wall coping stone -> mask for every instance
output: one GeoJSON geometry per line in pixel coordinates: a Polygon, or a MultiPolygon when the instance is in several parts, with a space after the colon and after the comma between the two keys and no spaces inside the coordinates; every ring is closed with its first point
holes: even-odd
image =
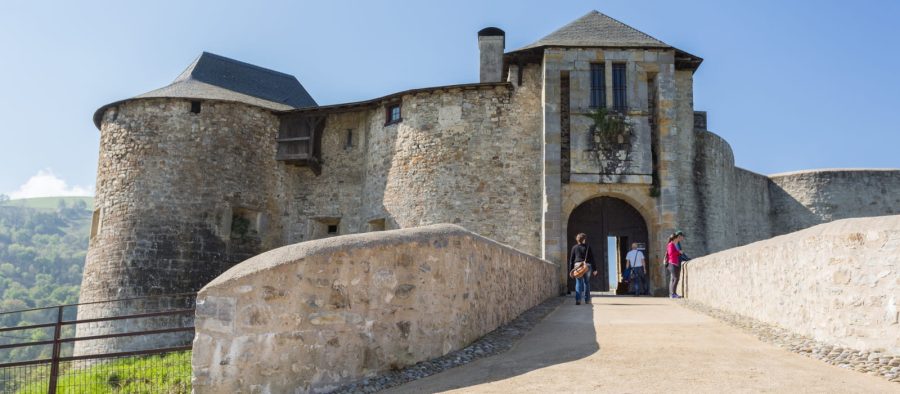
{"type": "Polygon", "coordinates": [[[308,241],[280,247],[253,257],[233,267],[212,281],[201,289],[200,293],[212,290],[256,273],[273,269],[283,265],[291,264],[308,256],[331,253],[356,248],[367,248],[379,246],[397,245],[410,242],[429,242],[429,238],[439,236],[447,237],[456,236],[469,237],[493,245],[510,253],[537,259],[548,265],[557,266],[557,264],[526,253],[514,248],[470,231],[461,226],[452,224],[436,224],[432,225],[402,229],[354,234],[308,241]]]}

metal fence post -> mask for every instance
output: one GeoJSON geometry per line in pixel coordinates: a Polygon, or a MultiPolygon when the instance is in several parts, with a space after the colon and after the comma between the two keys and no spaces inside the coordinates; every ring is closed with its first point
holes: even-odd
{"type": "Polygon", "coordinates": [[[59,306],[54,332],[54,338],[52,356],[48,390],[48,394],[55,394],[56,392],[59,370],[59,361],[61,349],[61,330],[63,314],[63,306],[59,306]]]}

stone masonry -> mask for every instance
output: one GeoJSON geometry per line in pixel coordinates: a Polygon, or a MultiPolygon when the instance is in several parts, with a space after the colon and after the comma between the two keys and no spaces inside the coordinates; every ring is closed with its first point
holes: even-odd
{"type": "Polygon", "coordinates": [[[829,345],[890,356],[900,356],[900,256],[900,215],[871,218],[844,219],[695,259],[686,265],[683,290],[689,300],[776,326],[829,345]]]}

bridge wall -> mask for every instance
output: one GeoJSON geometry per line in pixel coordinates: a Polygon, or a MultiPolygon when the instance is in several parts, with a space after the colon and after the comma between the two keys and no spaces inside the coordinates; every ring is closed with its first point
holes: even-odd
{"type": "Polygon", "coordinates": [[[863,350],[900,354],[900,215],[839,220],[695,259],[684,267],[687,278],[684,291],[689,299],[720,309],[776,325],[826,343],[863,350]]]}
{"type": "Polygon", "coordinates": [[[454,225],[435,225],[417,228],[343,236],[300,243],[269,251],[235,266],[202,289],[198,295],[193,360],[193,387],[197,393],[237,392],[248,389],[253,392],[295,392],[326,391],[361,378],[435,358],[465,346],[558,292],[556,265],[495,242],[454,225]]]}

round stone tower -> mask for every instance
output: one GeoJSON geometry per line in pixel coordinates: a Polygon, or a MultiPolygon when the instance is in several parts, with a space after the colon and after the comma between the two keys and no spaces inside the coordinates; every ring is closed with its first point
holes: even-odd
{"type": "MultiPolygon", "coordinates": [[[[194,292],[233,265],[253,255],[281,245],[278,200],[276,141],[279,122],[273,111],[316,105],[296,78],[204,52],[172,85],[139,96],[103,106],[95,113],[94,120],[101,133],[94,216],[80,296],[81,303],[194,292]]],[[[191,306],[192,297],[161,297],[83,306],[78,311],[79,319],[147,312],[154,309],[191,306]]],[[[107,340],[79,342],[75,353],[88,354],[100,351],[136,350],[153,346],[172,346],[191,338],[170,334],[136,340],[132,338],[122,341],[107,340]]],[[[175,326],[175,320],[156,318],[77,327],[79,336],[175,326]]]]}

